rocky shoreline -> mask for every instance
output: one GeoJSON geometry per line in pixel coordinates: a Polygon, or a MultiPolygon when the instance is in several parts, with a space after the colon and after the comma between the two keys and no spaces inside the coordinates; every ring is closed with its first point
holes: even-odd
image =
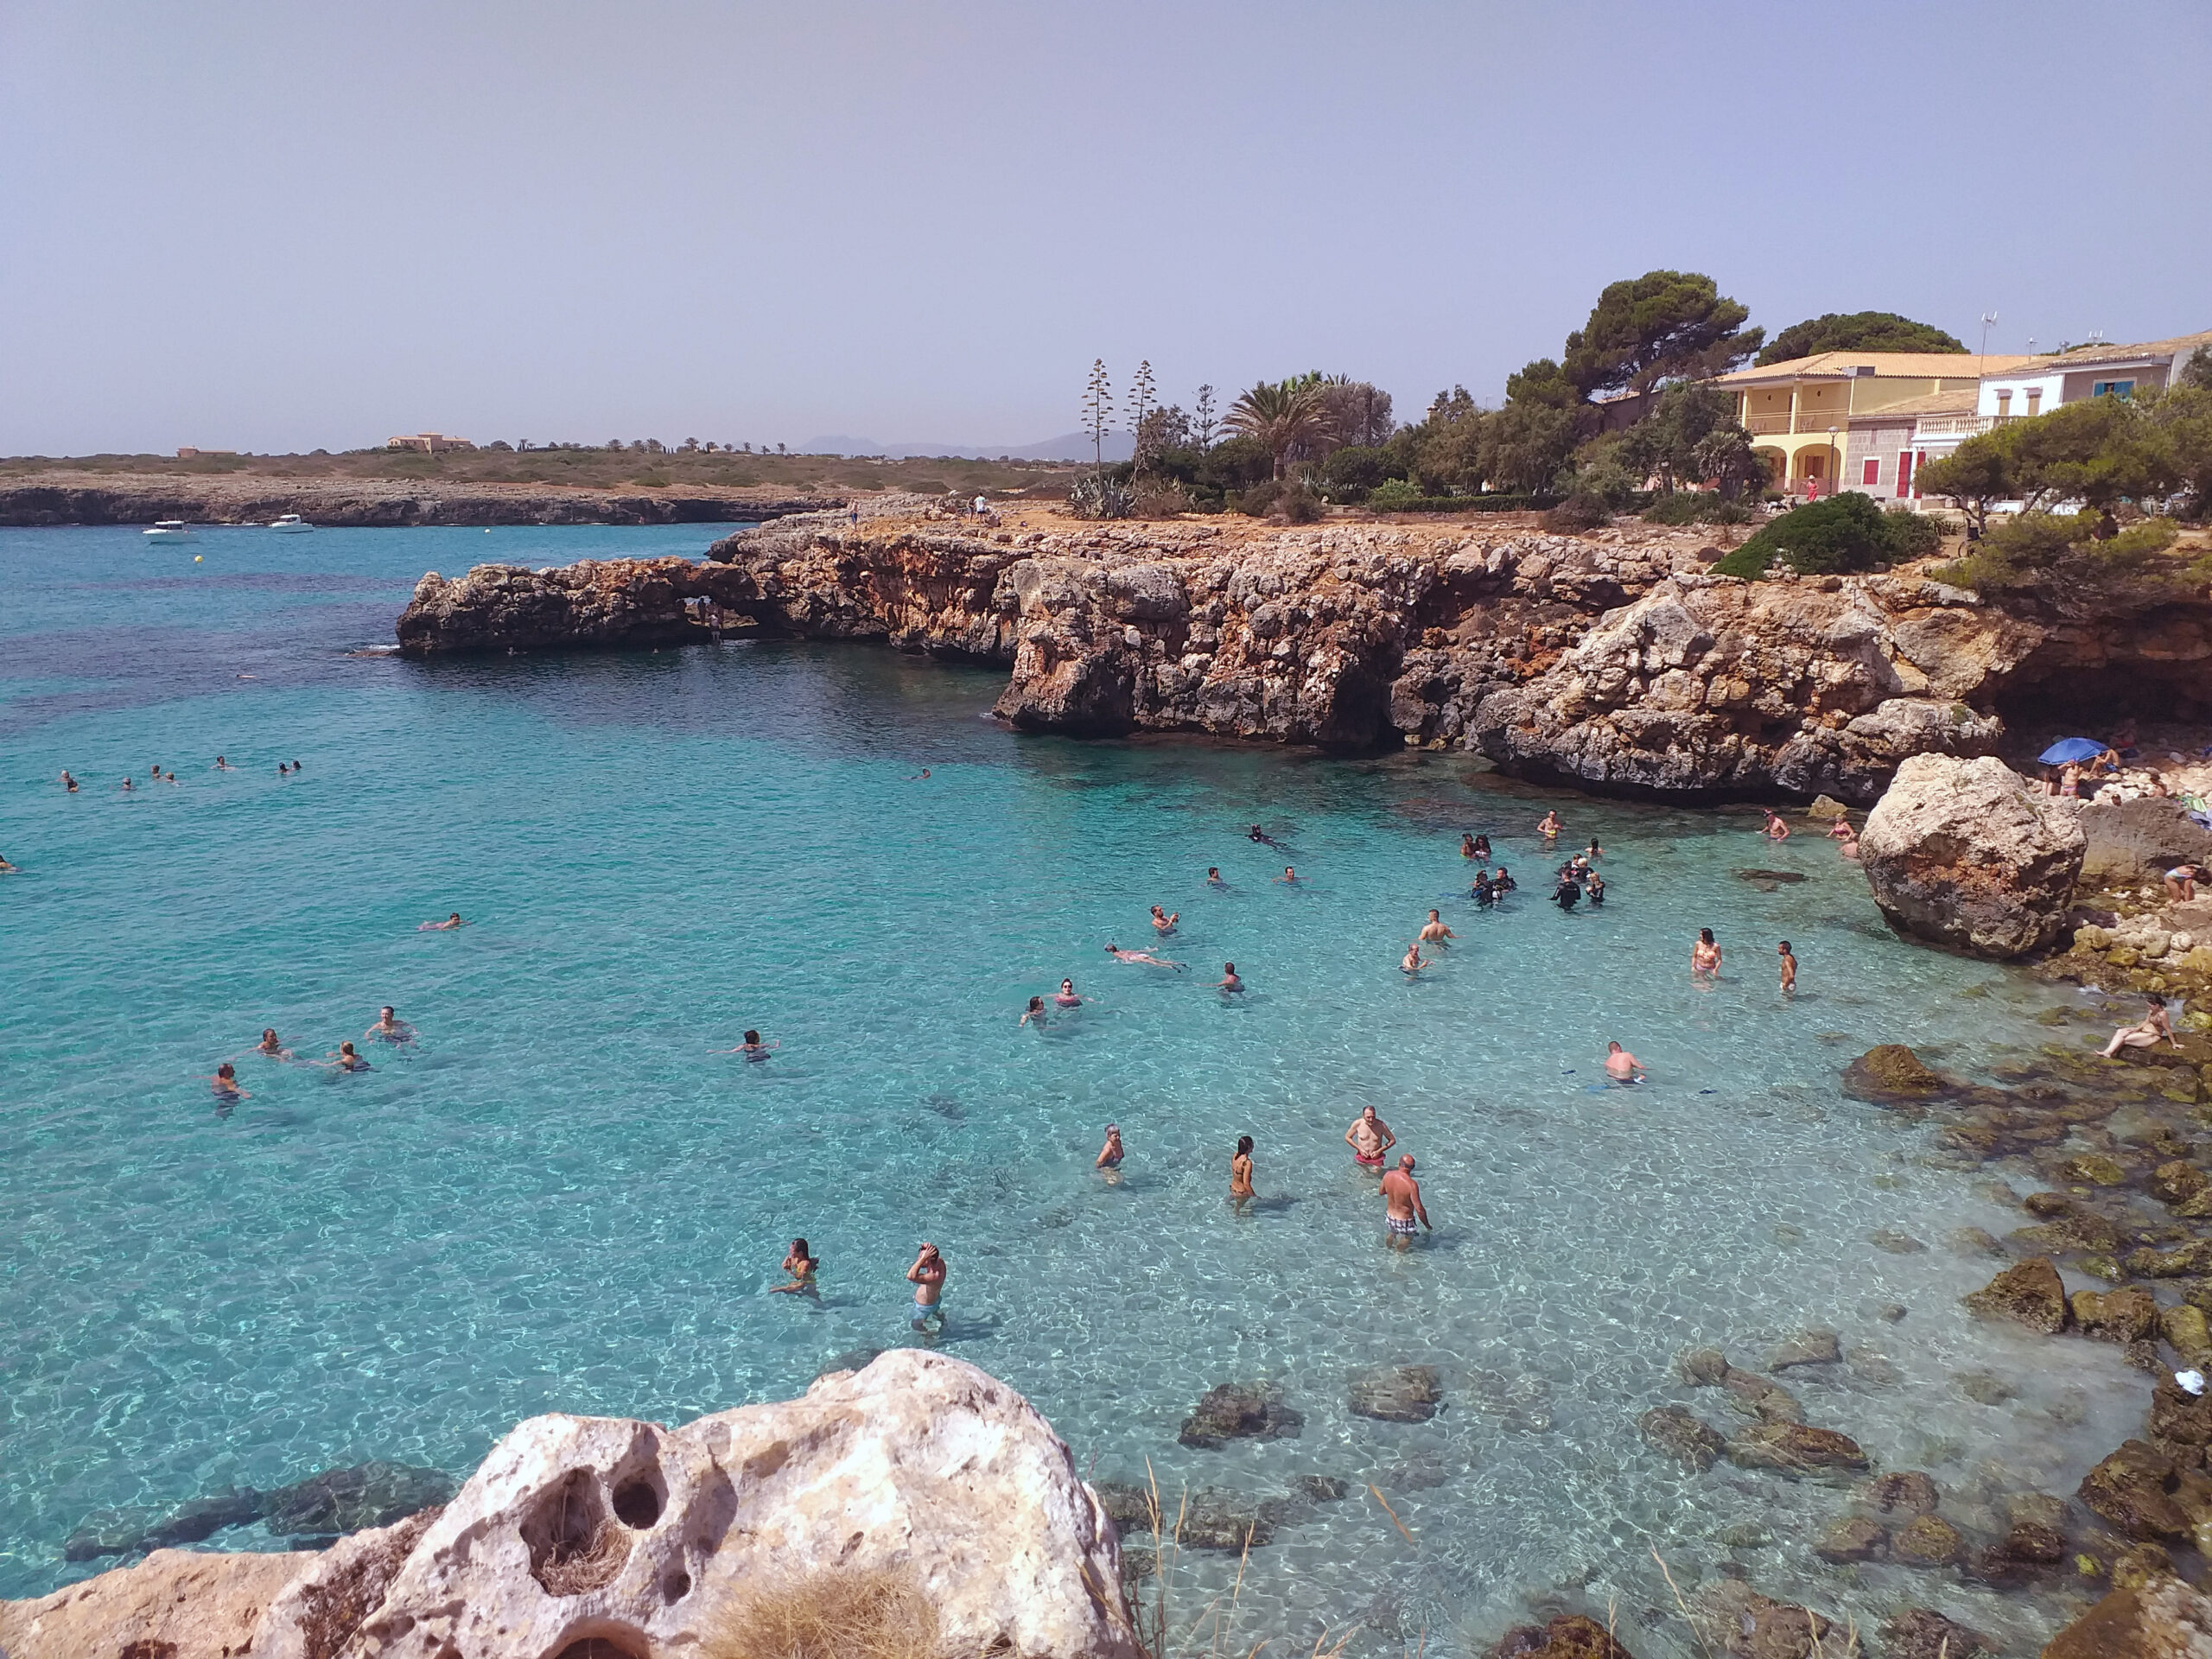
{"type": "Polygon", "coordinates": [[[282,479],[254,474],[188,476],[58,473],[42,475],[40,483],[0,485],[0,527],[145,524],[172,518],[211,524],[261,524],[290,512],[326,528],[371,527],[711,524],[768,519],[842,507],[843,496],[705,487],[620,490],[533,485],[324,478],[282,479]]]}
{"type": "Polygon", "coordinates": [[[1709,574],[1720,551],[1703,533],[1638,526],[1584,536],[1548,535],[1533,525],[1246,527],[1198,521],[1091,526],[1037,513],[980,530],[911,499],[870,505],[868,515],[802,514],[719,542],[706,562],[597,561],[545,570],[485,565],[457,579],[426,575],[397,626],[401,650],[412,656],[670,644],[708,637],[709,620],[764,637],[867,640],[1009,670],[996,712],[1020,728],[1090,736],[1153,730],[1357,749],[1398,744],[1475,749],[1508,772],[1596,791],[1681,801],[1822,795],[1869,804],[1909,755],[1993,753],[2009,702],[2078,702],[2131,685],[2187,699],[2212,657],[2212,602],[2169,604],[2085,619],[1999,607],[1914,574],[1738,581],[1709,574]]]}

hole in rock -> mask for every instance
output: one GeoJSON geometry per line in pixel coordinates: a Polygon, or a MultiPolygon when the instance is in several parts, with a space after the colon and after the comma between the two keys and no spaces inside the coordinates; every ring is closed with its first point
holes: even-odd
{"type": "Polygon", "coordinates": [[[680,1567],[667,1574],[662,1583],[662,1592],[664,1603],[672,1604],[681,1599],[690,1592],[692,1584],[690,1574],[680,1567]]]}
{"type": "Polygon", "coordinates": [[[2041,665],[2032,661],[1996,689],[1994,709],[2014,731],[2059,726],[2081,728],[2078,734],[2097,736],[2125,717],[2149,723],[2202,720],[2207,709],[2204,664],[2192,661],[2118,664],[2099,669],[2069,667],[2037,672],[2041,665]]]}
{"type": "Polygon", "coordinates": [[[627,1639],[605,1634],[595,1634],[575,1640],[559,1650],[554,1659],[645,1659],[646,1645],[642,1636],[636,1637],[634,1647],[627,1639]]]}
{"type": "Polygon", "coordinates": [[[652,1528],[660,1517],[664,1502],[662,1495],[650,1481],[641,1478],[633,1478],[615,1487],[612,1499],[614,1516],[626,1526],[634,1530],[643,1530],[652,1528]]]}
{"type": "Polygon", "coordinates": [[[519,1530],[530,1555],[532,1575],[551,1595],[569,1596],[603,1586],[619,1573],[632,1548],[629,1533],[608,1518],[596,1474],[588,1469],[573,1471],[543,1493],[519,1530]]]}

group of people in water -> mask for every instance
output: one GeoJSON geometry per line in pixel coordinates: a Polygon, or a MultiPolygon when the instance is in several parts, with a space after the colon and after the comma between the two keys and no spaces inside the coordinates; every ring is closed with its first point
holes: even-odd
{"type": "MultiPolygon", "coordinates": [[[[222,1060],[208,1081],[219,1105],[230,1106],[251,1096],[239,1084],[236,1069],[237,1059],[256,1056],[281,1063],[321,1067],[341,1074],[372,1071],[372,1064],[358,1052],[354,1039],[346,1039],[321,1058],[302,1057],[283,1044],[275,1027],[264,1028],[258,1042],[244,1054],[222,1060]]],[[[362,1033],[362,1039],[383,1042],[396,1048],[413,1044],[416,1036],[412,1024],[398,1018],[393,1005],[382,1006],[377,1021],[362,1033]]]]}
{"type": "MultiPolygon", "coordinates": [[[[158,762],[149,770],[152,780],[181,787],[181,780],[173,769],[166,770],[158,762]]],[[[80,793],[81,784],[66,767],[60,773],[59,780],[67,794],[80,793]]],[[[289,777],[302,770],[302,764],[296,759],[289,762],[279,762],[279,777],[289,777]]],[[[227,761],[226,755],[219,753],[208,771],[232,772],[241,769],[227,761]]],[[[118,792],[127,793],[135,792],[137,786],[134,774],[126,774],[118,784],[118,792]]]]}

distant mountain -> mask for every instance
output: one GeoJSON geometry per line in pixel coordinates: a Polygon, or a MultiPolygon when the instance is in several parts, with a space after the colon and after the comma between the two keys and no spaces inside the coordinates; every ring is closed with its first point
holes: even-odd
{"type": "MultiPolygon", "coordinates": [[[[1086,434],[1072,433],[1027,446],[1012,447],[922,442],[883,443],[867,438],[839,434],[809,439],[798,452],[807,454],[885,457],[890,459],[948,457],[1052,461],[1089,461],[1094,457],[1094,444],[1086,434]]],[[[1109,435],[1104,445],[1104,458],[1110,461],[1128,461],[1134,453],[1134,440],[1125,432],[1109,435]]]]}

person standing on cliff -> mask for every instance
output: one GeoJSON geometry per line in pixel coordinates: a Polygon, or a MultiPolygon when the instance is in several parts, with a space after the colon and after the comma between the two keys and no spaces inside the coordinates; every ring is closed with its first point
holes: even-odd
{"type": "Polygon", "coordinates": [[[933,1319],[940,1333],[944,1327],[942,1300],[948,1268],[937,1246],[926,1241],[921,1244],[916,1260],[905,1274],[916,1287],[912,1328],[925,1332],[933,1319]]]}
{"type": "Polygon", "coordinates": [[[1421,1228],[1433,1231],[1423,1204],[1420,1187],[1412,1173],[1416,1165],[1413,1154],[1402,1154],[1397,1167],[1382,1177],[1379,1191],[1386,1204],[1386,1233],[1390,1248],[1402,1250],[1410,1249],[1417,1222],[1421,1228]]]}

